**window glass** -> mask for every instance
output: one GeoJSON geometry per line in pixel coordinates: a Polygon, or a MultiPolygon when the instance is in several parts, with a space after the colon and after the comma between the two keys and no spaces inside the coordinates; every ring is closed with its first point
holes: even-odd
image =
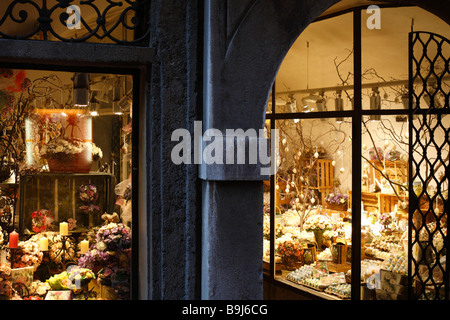
{"type": "Polygon", "coordinates": [[[338,257],[336,253],[337,248],[333,243],[340,243],[351,248],[351,200],[350,196],[351,186],[352,159],[351,122],[347,117],[338,122],[334,117],[325,119],[283,120],[276,121],[276,127],[279,131],[279,169],[276,175],[275,196],[275,231],[276,277],[291,284],[306,288],[324,289],[332,284],[336,285],[334,293],[330,288],[326,295],[331,298],[342,295],[348,298],[350,293],[350,286],[346,281],[347,272],[351,266],[346,254],[338,257]],[[338,259],[345,259],[344,264],[338,264],[338,259]]]}
{"type": "Polygon", "coordinates": [[[362,154],[361,165],[362,169],[361,218],[361,267],[362,299],[373,300],[390,300],[391,289],[390,277],[401,279],[393,286],[398,290],[394,293],[398,299],[404,298],[407,293],[408,215],[409,196],[408,191],[408,180],[409,128],[406,116],[383,116],[375,118],[371,116],[364,117],[362,124],[362,154]]]}
{"type": "Polygon", "coordinates": [[[284,59],[277,76],[277,112],[283,113],[352,110],[352,104],[353,66],[353,37],[351,32],[353,25],[353,17],[351,13],[313,23],[299,36],[284,59]],[[336,98],[343,98],[342,102],[337,105],[335,101],[336,98]]]}
{"type": "MultiPolygon", "coordinates": [[[[449,38],[450,34],[450,29],[446,23],[425,10],[415,7],[402,7],[400,8],[382,8],[376,11],[369,11],[363,10],[361,15],[362,77],[362,103],[363,109],[407,109],[409,101],[408,96],[408,39],[410,30],[433,32],[449,38]]],[[[431,75],[428,92],[432,93],[435,80],[435,72],[439,77],[445,70],[445,63],[438,53],[438,45],[432,44],[428,49],[429,60],[423,61],[421,73],[424,78],[431,75]],[[424,65],[430,61],[435,61],[434,71],[430,73],[431,69],[430,64],[424,65]]],[[[430,102],[428,97],[420,97],[420,103],[423,108],[427,108],[430,102]]],[[[443,100],[440,93],[435,100],[443,100]]]]}
{"type": "MultiPolygon", "coordinates": [[[[18,296],[34,299],[82,299],[88,298],[128,299],[130,294],[132,224],[131,203],[132,196],[131,181],[132,114],[133,78],[128,75],[60,72],[37,70],[23,70],[1,69],[1,91],[0,148],[3,174],[1,183],[2,197],[2,210],[7,220],[2,218],[1,225],[4,246],[13,247],[1,259],[2,266],[13,269],[13,282],[25,274],[29,275],[25,284],[16,291],[18,296]]],[[[13,292],[6,293],[6,298],[14,298],[13,292]]]]}

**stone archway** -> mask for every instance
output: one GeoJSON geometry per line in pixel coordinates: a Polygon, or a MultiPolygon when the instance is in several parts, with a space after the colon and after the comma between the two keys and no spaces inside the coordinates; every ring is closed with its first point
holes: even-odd
{"type": "MultiPolygon", "coordinates": [[[[256,129],[263,128],[268,97],[279,67],[292,44],[309,24],[339,0],[282,0],[272,0],[220,1],[206,0],[205,5],[204,99],[203,129],[215,128],[223,131],[227,129],[256,129]]],[[[203,180],[202,229],[202,299],[262,299],[262,268],[261,264],[262,250],[262,178],[251,168],[221,165],[213,166],[200,164],[200,176],[203,180]]],[[[431,0],[424,3],[418,0],[405,1],[395,0],[384,3],[417,5],[437,15],[445,21],[450,22],[450,13],[442,8],[448,8],[450,1],[431,0]]]]}

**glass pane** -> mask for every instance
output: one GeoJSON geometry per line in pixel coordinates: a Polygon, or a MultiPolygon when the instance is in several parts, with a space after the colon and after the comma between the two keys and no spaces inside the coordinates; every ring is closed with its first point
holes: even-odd
{"type": "MultiPolygon", "coordinates": [[[[264,184],[263,189],[264,194],[263,217],[263,272],[270,273],[270,259],[271,255],[270,244],[270,231],[271,225],[270,221],[271,205],[271,193],[270,195],[271,184],[270,180],[263,181],[264,184]]],[[[266,137],[270,138],[271,129],[270,128],[270,120],[265,120],[265,129],[266,137]]]]}
{"type": "Polygon", "coordinates": [[[277,113],[330,111],[341,110],[352,110],[351,99],[353,95],[353,48],[353,15],[349,13],[332,18],[312,23],[299,37],[289,51],[280,67],[277,77],[277,113]],[[335,99],[343,98],[344,100],[336,103],[335,99]]]}
{"type": "MultiPolygon", "coordinates": [[[[411,30],[434,32],[448,38],[450,31],[447,24],[432,14],[417,7],[403,7],[399,8],[380,8],[378,20],[375,11],[366,12],[366,10],[362,11],[361,31],[362,39],[362,103],[363,109],[406,109],[408,105],[408,35],[411,30]],[[380,22],[377,28],[376,21],[380,22]]],[[[429,48],[430,59],[434,60],[436,55],[436,49],[429,48]]],[[[441,61],[437,61],[441,70],[445,68],[441,61]]]]}
{"type": "Polygon", "coordinates": [[[407,292],[408,214],[408,156],[409,152],[408,133],[408,123],[404,116],[382,116],[376,120],[370,117],[365,117],[362,124],[362,187],[361,202],[362,216],[361,220],[362,230],[361,272],[362,292],[362,300],[380,300],[405,299],[407,292]]]}
{"type": "Polygon", "coordinates": [[[2,69],[1,109],[0,130],[2,134],[0,150],[3,161],[2,192],[11,192],[2,196],[2,212],[13,216],[11,220],[1,219],[0,224],[5,245],[14,245],[14,236],[18,234],[17,250],[11,265],[9,253],[1,254],[0,264],[19,269],[15,273],[19,276],[28,267],[34,267],[25,286],[31,291],[32,286],[41,285],[42,291],[30,293],[34,297],[54,299],[50,291],[68,289],[72,299],[84,299],[84,293],[92,298],[119,299],[128,299],[130,292],[131,258],[131,164],[132,128],[131,124],[132,78],[127,75],[99,74],[85,74],[36,70],[16,70],[2,69]],[[51,286],[47,289],[41,284],[46,282],[51,286]]]}
{"type": "Polygon", "coordinates": [[[316,294],[331,299],[350,297],[350,285],[347,281],[347,273],[351,266],[347,253],[351,247],[351,198],[350,200],[352,161],[351,120],[345,118],[338,122],[334,117],[325,119],[291,120],[278,120],[276,124],[280,138],[278,162],[280,166],[276,176],[275,196],[276,216],[275,244],[277,279],[302,289],[312,290],[316,294]]]}

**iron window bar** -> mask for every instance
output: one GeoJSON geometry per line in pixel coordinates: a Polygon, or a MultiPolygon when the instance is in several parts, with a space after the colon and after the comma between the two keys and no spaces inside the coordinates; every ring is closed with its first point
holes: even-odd
{"type": "Polygon", "coordinates": [[[73,0],[57,0],[57,3],[51,6],[47,6],[47,0],[38,1],[26,0],[15,0],[10,2],[0,19],[0,38],[22,40],[28,39],[49,41],[80,42],[109,40],[113,43],[123,45],[137,45],[147,46],[149,42],[150,29],[148,24],[149,18],[149,1],[143,0],[109,1],[106,6],[101,6],[100,1],[80,1],[76,4],[79,9],[74,20],[68,12],[69,6],[74,5],[73,0]],[[67,32],[72,26],[73,21],[79,22],[80,31],[67,32]],[[22,35],[16,33],[20,27],[28,28],[32,25],[31,30],[22,35]],[[128,40],[125,31],[134,32],[134,39],[128,40]],[[88,12],[94,16],[88,20],[84,17],[83,12],[88,12]],[[75,33],[84,35],[74,38],[75,33]]]}

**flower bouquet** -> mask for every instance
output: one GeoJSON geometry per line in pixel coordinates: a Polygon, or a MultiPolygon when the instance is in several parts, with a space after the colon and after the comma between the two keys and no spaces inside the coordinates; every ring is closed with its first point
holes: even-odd
{"type": "Polygon", "coordinates": [[[111,285],[119,283],[123,287],[125,283],[129,282],[130,266],[131,240],[131,229],[120,223],[110,223],[99,228],[96,234],[94,243],[91,250],[82,256],[78,261],[79,266],[93,270],[97,275],[99,280],[102,284],[111,285]]]}
{"type": "Polygon", "coordinates": [[[279,254],[286,269],[289,270],[294,270],[301,265],[301,257],[303,252],[303,248],[300,243],[294,240],[288,240],[278,243],[276,250],[277,254],[279,254]]]}
{"type": "Polygon", "coordinates": [[[303,226],[303,227],[306,231],[313,232],[317,243],[317,246],[318,250],[321,250],[323,242],[323,233],[328,230],[332,230],[332,226],[329,220],[326,216],[322,215],[318,214],[320,215],[316,215],[312,216],[306,220],[303,226]]]}
{"type": "Polygon", "coordinates": [[[37,233],[45,231],[47,231],[52,228],[52,227],[54,220],[53,216],[49,210],[45,209],[39,209],[41,210],[34,211],[31,215],[32,224],[32,228],[33,232],[37,233]]]}
{"type": "Polygon", "coordinates": [[[67,290],[69,285],[70,285],[70,280],[69,282],[67,271],[63,271],[63,272],[54,275],[47,280],[46,279],[46,283],[50,286],[51,290],[67,290]]]}
{"type": "Polygon", "coordinates": [[[331,193],[325,197],[326,207],[327,208],[332,210],[343,211],[347,211],[348,207],[348,196],[340,193],[333,194],[335,193],[331,193]]]}
{"type": "Polygon", "coordinates": [[[75,265],[72,265],[68,267],[67,271],[68,283],[67,287],[72,290],[76,293],[79,293],[79,290],[82,290],[87,288],[87,286],[91,280],[96,278],[94,272],[89,269],[80,267],[75,265]]]}
{"type": "MultiPolygon", "coordinates": [[[[30,239],[31,240],[23,241],[19,242],[17,251],[14,256],[14,261],[12,261],[13,268],[17,268],[32,267],[36,270],[41,263],[43,258],[43,253],[40,251],[38,243],[30,239]]],[[[11,257],[9,253],[9,260],[11,257]]]]}
{"type": "Polygon", "coordinates": [[[69,139],[64,137],[59,136],[47,142],[40,150],[41,157],[47,160],[50,172],[63,172],[61,173],[74,172],[85,173],[90,171],[92,160],[92,142],[83,142],[82,140],[74,138],[69,139]]]}
{"type": "Polygon", "coordinates": [[[388,232],[392,230],[390,230],[390,226],[393,221],[392,216],[388,213],[383,213],[379,215],[379,222],[383,227],[383,231],[384,231],[388,232]]]}
{"type": "Polygon", "coordinates": [[[93,161],[97,161],[101,159],[103,156],[102,150],[94,143],[92,143],[92,155],[93,161]]]}
{"type": "Polygon", "coordinates": [[[130,228],[121,223],[108,223],[110,224],[101,227],[96,234],[97,248],[103,248],[103,250],[112,251],[125,250],[131,248],[131,232],[130,228]]]}
{"type": "Polygon", "coordinates": [[[87,214],[89,219],[89,227],[92,227],[99,222],[99,218],[100,208],[96,203],[98,199],[98,194],[97,187],[93,184],[84,184],[79,189],[79,198],[83,203],[83,205],[79,207],[83,213],[87,214]]]}

